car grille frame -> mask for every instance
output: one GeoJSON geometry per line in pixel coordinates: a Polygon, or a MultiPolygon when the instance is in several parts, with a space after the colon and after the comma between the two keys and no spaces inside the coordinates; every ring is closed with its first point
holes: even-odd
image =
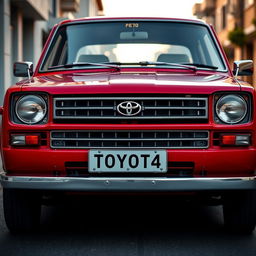
{"type": "Polygon", "coordinates": [[[50,132],[50,146],[54,149],[105,149],[147,149],[205,149],[209,147],[209,131],[205,130],[113,130],[55,130],[50,132]]]}
{"type": "Polygon", "coordinates": [[[140,97],[136,96],[126,97],[97,97],[93,96],[91,97],[57,97],[53,98],[53,116],[54,120],[79,120],[92,120],[90,121],[102,120],[168,120],[200,119],[204,120],[208,119],[208,97],[176,97],[172,96],[168,97],[161,96],[151,97],[153,96],[147,97],[144,96],[140,97]],[[118,104],[126,101],[132,101],[140,104],[142,109],[139,114],[131,116],[125,116],[118,113],[117,108],[118,104]]]}

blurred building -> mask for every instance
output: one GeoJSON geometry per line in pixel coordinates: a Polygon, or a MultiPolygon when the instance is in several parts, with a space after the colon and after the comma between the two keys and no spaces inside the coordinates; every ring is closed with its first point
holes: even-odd
{"type": "Polygon", "coordinates": [[[44,44],[51,28],[55,24],[64,19],[76,18],[90,16],[97,16],[103,14],[103,6],[101,0],[0,0],[0,38],[3,38],[0,41],[0,105],[2,105],[3,97],[6,89],[19,80],[12,75],[12,66],[14,61],[30,61],[36,64],[40,56],[44,44]]]}
{"type": "MultiPolygon", "coordinates": [[[[253,59],[256,63],[256,0],[203,0],[202,4],[195,4],[193,10],[194,15],[213,25],[218,35],[218,37],[228,57],[228,58],[232,68],[234,60],[249,59],[253,59]]],[[[253,77],[245,77],[246,81],[256,84],[256,69],[253,77]]]]}

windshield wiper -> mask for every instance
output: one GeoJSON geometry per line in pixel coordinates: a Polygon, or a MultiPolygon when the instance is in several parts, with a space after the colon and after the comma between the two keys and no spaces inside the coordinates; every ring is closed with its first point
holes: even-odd
{"type": "Polygon", "coordinates": [[[211,69],[218,69],[218,67],[216,66],[207,65],[203,64],[195,63],[181,63],[184,65],[190,65],[198,67],[206,68],[211,69]]]}
{"type": "Polygon", "coordinates": [[[140,62],[123,63],[121,62],[104,62],[107,64],[125,65],[136,65],[147,66],[154,65],[159,66],[157,65],[164,66],[173,66],[185,68],[193,70],[197,70],[197,66],[199,68],[205,68],[217,70],[218,68],[217,66],[213,66],[204,64],[194,63],[178,63],[160,62],[154,62],[146,61],[142,61],[140,62]]]}
{"type": "Polygon", "coordinates": [[[166,62],[154,62],[146,61],[142,61],[140,62],[134,62],[128,63],[130,62],[125,63],[121,62],[104,62],[107,64],[125,65],[133,65],[148,66],[152,65],[159,66],[168,66],[179,67],[192,70],[195,71],[197,70],[197,67],[195,65],[189,64],[170,63],[166,62]]]}
{"type": "Polygon", "coordinates": [[[111,63],[107,64],[109,63],[98,63],[82,62],[75,62],[73,63],[69,63],[61,65],[52,66],[48,68],[50,70],[62,68],[67,68],[88,66],[98,66],[102,67],[113,68],[117,70],[115,71],[120,71],[120,67],[117,65],[111,65],[111,63]]]}
{"type": "Polygon", "coordinates": [[[168,66],[179,67],[189,69],[195,71],[197,70],[197,67],[199,67],[211,69],[219,69],[217,68],[219,67],[202,64],[194,63],[181,63],[183,64],[178,63],[160,62],[140,61],[142,62],[126,62],[128,63],[120,62],[109,62],[99,63],[81,62],[67,63],[67,64],[52,66],[48,68],[50,70],[62,68],[69,68],[83,66],[98,66],[102,67],[113,68],[117,71],[120,71],[120,66],[123,65],[133,65],[148,66],[152,65],[161,66],[168,66]]]}

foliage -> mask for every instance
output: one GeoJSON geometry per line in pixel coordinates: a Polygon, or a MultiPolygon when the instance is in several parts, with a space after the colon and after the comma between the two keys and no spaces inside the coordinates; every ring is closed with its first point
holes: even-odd
{"type": "Polygon", "coordinates": [[[252,23],[252,24],[256,26],[256,18],[253,18],[252,23]]]}
{"type": "Polygon", "coordinates": [[[235,28],[234,30],[229,32],[228,37],[229,40],[234,44],[241,47],[245,44],[246,40],[246,36],[242,28],[235,28]]]}

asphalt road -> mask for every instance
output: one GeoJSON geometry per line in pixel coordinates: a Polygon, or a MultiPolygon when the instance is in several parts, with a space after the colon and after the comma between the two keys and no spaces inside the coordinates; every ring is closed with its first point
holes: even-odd
{"type": "Polygon", "coordinates": [[[182,202],[171,201],[167,198],[138,197],[102,198],[92,198],[80,201],[72,200],[54,207],[53,206],[43,207],[40,231],[32,234],[11,235],[5,226],[2,205],[2,190],[0,189],[0,256],[25,255],[23,256],[58,255],[68,255],[77,256],[81,255],[100,256],[106,255],[113,256],[130,256],[155,256],[166,255],[170,256],[207,255],[243,256],[256,255],[256,231],[251,236],[246,236],[228,233],[224,230],[221,210],[220,206],[203,206],[195,203],[182,201],[182,202]]]}

